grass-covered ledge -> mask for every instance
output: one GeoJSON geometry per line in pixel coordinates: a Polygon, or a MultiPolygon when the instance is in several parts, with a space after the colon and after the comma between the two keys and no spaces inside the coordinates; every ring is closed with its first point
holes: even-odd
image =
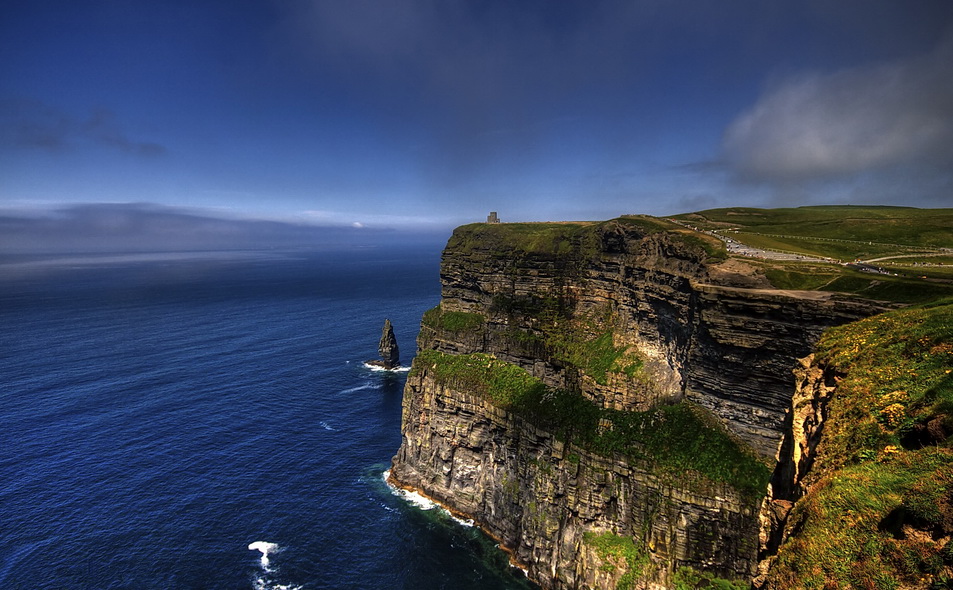
{"type": "Polygon", "coordinates": [[[427,370],[436,382],[451,388],[483,396],[497,406],[512,411],[531,423],[550,431],[560,439],[605,456],[618,454],[655,465],[660,474],[680,475],[687,471],[698,473],[705,480],[729,484],[750,498],[760,498],[764,493],[771,471],[745,445],[727,432],[717,419],[706,410],[691,403],[662,404],[644,412],[603,409],[579,393],[549,388],[521,368],[486,354],[453,355],[425,349],[418,354],[413,371],[427,370]]]}
{"type": "Polygon", "coordinates": [[[425,312],[422,319],[422,324],[427,327],[451,333],[475,333],[484,329],[486,322],[486,317],[479,313],[445,310],[442,305],[438,305],[425,312]]]}

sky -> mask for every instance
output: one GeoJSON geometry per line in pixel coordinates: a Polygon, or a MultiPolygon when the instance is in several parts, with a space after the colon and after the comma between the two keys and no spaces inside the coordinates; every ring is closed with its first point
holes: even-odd
{"type": "Polygon", "coordinates": [[[309,0],[105,1],[5,0],[0,7],[0,214],[6,219],[55,215],[86,219],[94,212],[161,215],[167,220],[201,217],[338,227],[442,230],[498,212],[503,221],[608,219],[625,214],[663,215],[727,206],[773,207],[847,203],[953,207],[953,1],[642,0],[616,1],[309,0]]]}

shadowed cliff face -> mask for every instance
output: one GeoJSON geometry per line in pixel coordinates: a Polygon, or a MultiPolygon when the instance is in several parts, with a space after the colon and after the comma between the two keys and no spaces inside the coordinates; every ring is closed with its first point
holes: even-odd
{"type": "MultiPolygon", "coordinates": [[[[686,566],[726,578],[751,578],[757,563],[760,493],[742,493],[729,475],[713,479],[690,465],[660,468],[658,459],[638,452],[642,442],[633,438],[606,451],[583,441],[610,439],[626,422],[626,413],[644,413],[662,404],[679,403],[711,417],[711,429],[724,428],[742,452],[746,448],[772,467],[794,386],[792,371],[826,328],[880,311],[875,305],[826,294],[765,290],[763,278],[739,261],[725,259],[718,245],[650,219],[632,218],[596,224],[508,224],[459,227],[444,252],[441,269],[443,289],[440,306],[424,316],[418,347],[453,355],[486,354],[521,368],[552,390],[575,392],[615,421],[600,417],[595,439],[568,435],[460,384],[436,378],[439,371],[416,360],[405,391],[402,442],[391,475],[398,484],[413,487],[474,518],[502,542],[542,585],[555,588],[597,588],[638,580],[647,587],[670,587],[677,572],[686,566]]],[[[698,432],[686,431],[671,442],[689,450],[698,432]]]]}

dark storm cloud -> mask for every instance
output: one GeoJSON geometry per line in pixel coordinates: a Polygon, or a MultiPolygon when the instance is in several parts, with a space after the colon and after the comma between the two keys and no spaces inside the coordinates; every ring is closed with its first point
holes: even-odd
{"type": "MultiPolygon", "coordinates": [[[[393,3],[358,0],[351,2],[315,2],[294,4],[289,27],[303,52],[319,63],[336,69],[339,82],[378,88],[380,101],[458,136],[450,139],[475,144],[470,147],[479,151],[487,133],[533,136],[538,116],[549,117],[551,106],[574,94],[588,102],[594,82],[605,89],[598,98],[603,103],[614,95],[606,86],[624,87],[637,81],[662,53],[651,30],[660,12],[677,19],[661,2],[628,3],[470,2],[423,0],[393,3]]],[[[618,96],[614,108],[623,109],[626,101],[618,96]]]]}
{"type": "MultiPolygon", "coordinates": [[[[675,9],[666,2],[472,2],[421,0],[393,3],[358,0],[351,2],[311,2],[290,4],[286,28],[301,55],[308,55],[321,88],[349,88],[360,104],[373,106],[375,131],[408,142],[408,151],[427,189],[420,197],[439,202],[453,199],[446,195],[485,200],[518,190],[527,209],[535,209],[527,192],[516,185],[539,171],[561,167],[553,161],[573,150],[586,150],[580,161],[601,155],[621,161],[644,137],[631,127],[638,116],[650,116],[649,107],[636,106],[640,96],[654,103],[651,78],[671,64],[673,31],[690,39],[710,39],[704,27],[713,20],[740,23],[707,5],[691,11],[675,9]]],[[[551,196],[539,196],[547,207],[553,202],[551,196]]]]}
{"type": "Polygon", "coordinates": [[[165,148],[157,143],[133,139],[124,130],[115,113],[107,109],[95,109],[85,117],[76,117],[37,100],[27,99],[0,99],[0,141],[3,145],[14,148],[56,151],[77,148],[86,143],[93,143],[133,155],[144,156],[155,156],[165,153],[165,148]]]}
{"type": "Polygon", "coordinates": [[[843,178],[870,173],[909,174],[912,166],[923,174],[946,175],[953,167],[953,36],[948,36],[931,54],[826,73],[810,72],[786,78],[775,85],[728,127],[723,143],[725,162],[744,180],[793,183],[843,178]]]}
{"type": "MultiPolygon", "coordinates": [[[[919,11],[903,11],[888,2],[796,3],[733,2],[680,4],[659,1],[559,3],[414,0],[397,4],[360,1],[295,3],[290,23],[298,48],[345,83],[360,88],[357,94],[396,114],[401,123],[416,122],[435,140],[419,152],[426,180],[444,193],[475,195],[467,188],[478,184],[485,195],[493,195],[497,183],[507,192],[529,171],[550,168],[555,176],[574,168],[553,163],[575,151],[580,167],[597,153],[602,162],[583,169],[583,175],[612,174],[655,155],[647,146],[655,139],[693,138],[693,128],[730,124],[721,152],[691,171],[701,183],[696,192],[711,196],[729,171],[737,179],[785,185],[860,173],[904,163],[930,163],[935,173],[949,163],[948,101],[951,60],[939,50],[928,56],[887,61],[890,57],[918,52],[949,24],[949,10],[940,3],[927,3],[919,11]],[[764,76],[782,78],[743,114],[727,105],[750,103],[764,76]],[[806,64],[827,65],[796,77],[785,76],[806,64]],[[879,60],[881,65],[837,67],[879,60]]],[[[638,191],[642,180],[634,180],[628,191],[638,191]]]]}

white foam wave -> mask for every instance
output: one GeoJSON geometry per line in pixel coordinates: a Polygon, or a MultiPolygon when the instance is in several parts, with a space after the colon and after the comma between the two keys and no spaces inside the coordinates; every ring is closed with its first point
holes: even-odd
{"type": "Polygon", "coordinates": [[[393,488],[393,493],[408,502],[423,510],[430,510],[441,507],[437,503],[416,492],[411,491],[398,488],[393,488]]]}
{"type": "Polygon", "coordinates": [[[257,541],[248,545],[248,550],[256,550],[261,552],[261,567],[267,571],[271,571],[269,569],[270,562],[269,557],[270,553],[276,553],[281,549],[277,544],[263,541],[257,541]]]}
{"type": "Polygon", "coordinates": [[[412,491],[396,487],[390,483],[389,478],[390,471],[388,470],[383,472],[382,477],[392,493],[415,506],[423,510],[430,510],[437,509],[448,516],[454,521],[464,527],[473,527],[477,525],[473,519],[466,519],[458,517],[442,506],[417,492],[412,491]]]}
{"type": "Polygon", "coordinates": [[[367,363],[362,363],[363,367],[364,367],[372,371],[380,372],[399,373],[408,372],[410,369],[410,367],[399,366],[394,368],[388,369],[376,365],[372,365],[367,363]]]}
{"type": "Polygon", "coordinates": [[[259,576],[254,579],[253,586],[254,590],[304,590],[303,586],[292,584],[281,584],[272,579],[269,575],[277,573],[270,566],[269,555],[280,552],[283,549],[278,544],[262,541],[256,541],[248,545],[248,550],[256,550],[262,553],[261,564],[264,574],[259,576]]]}
{"type": "Polygon", "coordinates": [[[379,387],[373,384],[365,384],[349,388],[348,388],[340,392],[343,394],[351,393],[364,390],[372,389],[376,389],[379,387]]]}
{"type": "Polygon", "coordinates": [[[387,486],[395,496],[399,497],[423,510],[430,510],[439,507],[438,504],[418,493],[394,486],[389,480],[390,470],[385,470],[382,474],[382,478],[387,486]]]}
{"type": "Polygon", "coordinates": [[[253,586],[254,590],[304,590],[303,586],[291,584],[277,584],[260,577],[255,579],[253,586]]]}
{"type": "Polygon", "coordinates": [[[331,426],[326,422],[322,421],[318,424],[326,430],[331,431],[336,431],[336,429],[331,426]]]}

